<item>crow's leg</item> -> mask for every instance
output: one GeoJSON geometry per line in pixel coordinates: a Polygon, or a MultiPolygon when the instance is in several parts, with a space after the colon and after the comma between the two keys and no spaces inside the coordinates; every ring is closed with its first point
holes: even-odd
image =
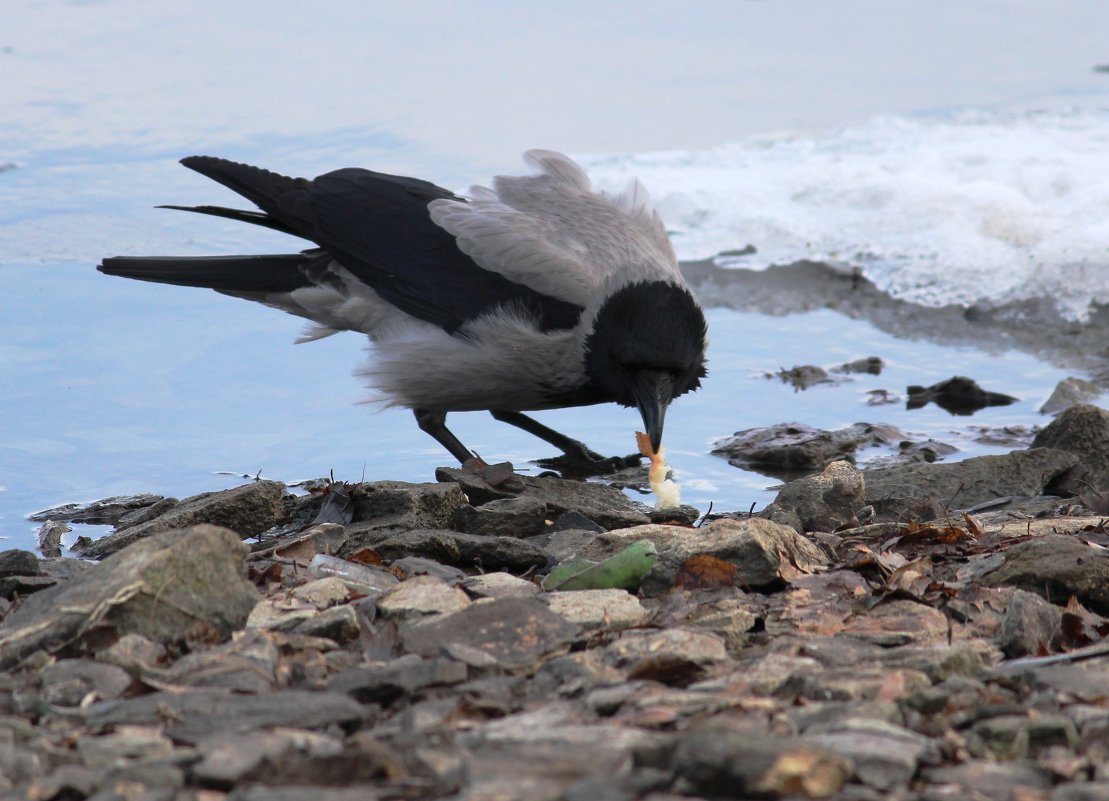
{"type": "Polygon", "coordinates": [[[445,425],[446,413],[444,412],[425,409],[413,409],[414,416],[420,429],[430,435],[455,457],[462,465],[470,460],[476,458],[476,454],[467,449],[445,425]]]}
{"type": "Polygon", "coordinates": [[[555,446],[565,454],[565,458],[540,461],[555,466],[564,466],[581,471],[607,473],[639,464],[641,458],[639,454],[634,454],[624,457],[604,457],[589,448],[583,443],[559,432],[519,412],[490,410],[490,414],[497,420],[517,427],[555,446]]]}

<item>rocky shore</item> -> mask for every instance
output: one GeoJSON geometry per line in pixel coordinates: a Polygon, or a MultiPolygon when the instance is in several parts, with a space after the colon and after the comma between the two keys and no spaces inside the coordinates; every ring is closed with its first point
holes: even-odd
{"type": "Polygon", "coordinates": [[[439,799],[547,801],[673,801],[698,798],[965,799],[1092,801],[1109,797],[1109,415],[1081,403],[1064,411],[1024,449],[950,464],[927,457],[861,471],[845,459],[842,437],[809,437],[832,445],[823,456],[803,450],[813,474],[785,484],[770,507],[703,516],[698,509],[652,510],[607,484],[443,468],[431,484],[319,482],[298,492],[271,480],[181,500],[143,496],[44,514],[47,544],[70,522],[112,523],[112,534],[74,546],[84,559],[0,552],[0,797],[41,801],[131,799],[439,799]]]}

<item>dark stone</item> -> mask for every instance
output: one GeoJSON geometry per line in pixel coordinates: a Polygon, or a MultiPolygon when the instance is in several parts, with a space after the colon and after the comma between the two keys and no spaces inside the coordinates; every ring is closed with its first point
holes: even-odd
{"type": "Polygon", "coordinates": [[[1068,408],[1037,434],[1033,442],[1033,447],[1055,448],[1073,453],[1080,459],[1085,470],[1081,478],[1086,483],[1099,490],[1109,490],[1109,411],[1087,404],[1079,404],[1068,408]]]}
{"type": "Polygon", "coordinates": [[[355,700],[342,693],[285,689],[278,694],[238,694],[220,690],[202,689],[187,693],[161,691],[134,698],[93,704],[82,711],[91,730],[98,731],[125,725],[159,726],[171,739],[193,744],[214,732],[248,732],[265,727],[293,727],[301,729],[319,729],[334,725],[356,727],[366,714],[355,700]]]}
{"type": "Polygon", "coordinates": [[[546,563],[548,557],[542,549],[530,541],[521,540],[514,537],[494,537],[454,533],[453,538],[459,552],[458,565],[465,567],[477,567],[484,571],[503,570],[522,573],[532,568],[541,567],[546,563]]]}
{"type": "Polygon", "coordinates": [[[1056,604],[1064,604],[1073,595],[1086,607],[1102,615],[1109,615],[1109,552],[1103,548],[1096,548],[1075,537],[1058,534],[1047,534],[1016,544],[1007,550],[1004,565],[979,580],[985,586],[1013,586],[1039,595],[1056,604]]]}
{"type": "Polygon", "coordinates": [[[350,553],[366,546],[371,546],[389,536],[417,529],[451,529],[456,527],[458,509],[467,501],[457,484],[445,482],[416,484],[396,481],[383,481],[356,485],[352,491],[354,505],[353,522],[347,526],[348,540],[341,553],[350,553]]]}
{"type": "Polygon", "coordinates": [[[832,462],[842,460],[854,461],[857,449],[896,443],[905,439],[905,435],[893,426],[879,424],[859,423],[834,431],[819,430],[800,423],[789,423],[737,432],[731,437],[716,443],[712,452],[726,457],[733,466],[763,470],[794,471],[821,470],[832,462]]]}
{"type": "Polygon", "coordinates": [[[28,516],[30,520],[37,522],[45,522],[49,520],[101,525],[115,525],[123,515],[149,506],[163,500],[163,496],[150,494],[131,496],[116,496],[83,504],[71,503],[41,511],[28,516]]]}
{"type": "Polygon", "coordinates": [[[417,556],[448,564],[457,564],[461,556],[452,531],[419,528],[394,534],[372,546],[374,551],[384,559],[390,561],[406,557],[417,556]]]}
{"type": "Polygon", "coordinates": [[[1038,448],[1001,455],[977,457],[950,464],[915,464],[864,471],[866,499],[880,513],[900,515],[928,501],[938,502],[954,509],[962,509],[1004,496],[1048,494],[1044,488],[1079,462],[1075,455],[1056,449],[1038,448]]]}
{"type": "Polygon", "coordinates": [[[5,620],[0,632],[0,669],[9,668],[33,652],[83,651],[103,647],[132,631],[157,642],[176,642],[197,626],[203,627],[211,638],[224,640],[243,626],[259,595],[243,576],[245,547],[233,531],[203,524],[186,530],[169,532],[142,540],[77,577],[30,597],[5,620]]]}
{"type": "Polygon", "coordinates": [[[40,576],[38,557],[33,552],[21,550],[0,551],[0,578],[12,576],[40,576]]]}
{"type": "Polygon", "coordinates": [[[800,525],[799,531],[815,531],[830,532],[842,527],[858,525],[856,514],[865,504],[864,474],[843,460],[829,465],[820,474],[803,478],[788,483],[780,490],[775,500],[760,516],[780,522],[785,522],[774,516],[780,510],[795,515],[800,525]]]}
{"type": "Polygon", "coordinates": [[[274,481],[257,481],[228,490],[197,495],[183,500],[168,512],[150,521],[109,534],[95,541],[80,554],[87,558],[102,558],[148,536],[170,530],[205,524],[221,527],[235,532],[241,539],[256,536],[277,523],[283,514],[284,485],[274,481]]]}
{"type": "Polygon", "coordinates": [[[577,634],[577,628],[552,611],[541,601],[531,598],[505,598],[471,605],[464,609],[429,622],[407,628],[403,633],[403,642],[406,650],[428,657],[436,657],[452,644],[483,652],[493,658],[495,663],[505,669],[531,667],[550,654],[564,649],[577,634]]]}
{"type": "Polygon", "coordinates": [[[328,684],[330,690],[350,695],[363,703],[377,703],[388,705],[401,698],[431,687],[454,685],[464,682],[468,679],[468,668],[464,663],[451,659],[426,659],[415,654],[409,654],[388,662],[368,665],[357,665],[339,673],[331,678],[328,684]]]}
{"type": "Polygon", "coordinates": [[[552,534],[559,531],[570,530],[590,531],[601,534],[605,529],[585,515],[575,510],[569,510],[555,517],[551,525],[547,528],[545,533],[552,534]]]}
{"type": "Polygon", "coordinates": [[[476,507],[468,505],[461,506],[458,515],[458,527],[466,533],[486,536],[529,537],[543,532],[546,526],[547,505],[540,500],[526,496],[494,500],[476,507]]]}
{"type": "Polygon", "coordinates": [[[1062,610],[1036,594],[1022,590],[1018,590],[1013,593],[995,641],[1006,657],[1011,659],[1026,656],[1054,652],[1061,632],[1062,610]]]}
{"type": "Polygon", "coordinates": [[[932,402],[944,410],[957,415],[970,415],[979,410],[990,406],[1007,405],[1017,402],[1017,398],[999,393],[984,390],[972,379],[960,375],[928,387],[912,386],[907,387],[908,398],[906,406],[909,410],[920,408],[932,402]]]}

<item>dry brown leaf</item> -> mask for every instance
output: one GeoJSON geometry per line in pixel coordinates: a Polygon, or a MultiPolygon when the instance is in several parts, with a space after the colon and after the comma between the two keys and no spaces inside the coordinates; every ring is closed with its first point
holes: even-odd
{"type": "Polygon", "coordinates": [[[717,557],[706,554],[700,554],[688,558],[680,567],[674,583],[674,587],[684,589],[692,589],[703,588],[710,589],[734,585],[737,569],[735,565],[717,557]]]}

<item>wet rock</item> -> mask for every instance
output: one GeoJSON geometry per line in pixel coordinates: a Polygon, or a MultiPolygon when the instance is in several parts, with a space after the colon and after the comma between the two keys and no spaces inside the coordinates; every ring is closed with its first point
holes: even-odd
{"type": "Polygon", "coordinates": [[[762,428],[745,430],[715,444],[712,453],[728,458],[730,464],[745,468],[795,471],[821,470],[834,461],[845,460],[853,461],[858,450],[869,447],[893,444],[905,439],[905,435],[893,426],[879,424],[859,423],[834,431],[819,430],[800,423],[788,423],[762,428]]]}
{"type": "Polygon", "coordinates": [[[115,524],[117,530],[145,523],[167,513],[181,502],[176,498],[166,497],[158,500],[148,506],[137,508],[120,515],[115,524]]]}
{"type": "Polygon", "coordinates": [[[36,522],[45,522],[50,520],[102,525],[115,525],[122,515],[148,507],[162,500],[163,496],[151,494],[142,494],[131,496],[115,496],[83,504],[74,503],[66,504],[31,514],[27,518],[36,522]]]}
{"type": "Polygon", "coordinates": [[[872,356],[855,360],[851,362],[845,363],[833,368],[833,372],[848,373],[861,373],[873,375],[880,375],[885,365],[882,359],[876,356],[872,356]]]}
{"type": "Polygon", "coordinates": [[[285,485],[274,481],[258,481],[220,492],[206,493],[183,500],[167,513],[147,522],[105,535],[80,552],[84,558],[100,559],[133,543],[157,533],[204,524],[223,527],[236,533],[242,539],[258,535],[279,521],[283,513],[282,497],[285,485]]]}
{"type": "Polygon", "coordinates": [[[464,505],[459,509],[458,522],[459,528],[466,533],[484,536],[529,537],[543,532],[546,525],[547,505],[538,499],[527,496],[522,496],[490,501],[479,506],[464,505]]]}
{"type": "Polygon", "coordinates": [[[1040,413],[1055,415],[1073,406],[1080,404],[1087,404],[1097,399],[1104,391],[1102,387],[1091,381],[1071,376],[1063,379],[1057,384],[1049,398],[1039,409],[1040,413]]]}
{"type": "Polygon", "coordinates": [[[1081,480],[1099,490],[1109,489],[1109,411],[1087,404],[1078,404],[1067,409],[1037,434],[1033,442],[1033,447],[1059,449],[1076,455],[1084,468],[1081,480]]]}
{"type": "Polygon", "coordinates": [[[865,505],[864,474],[845,461],[837,461],[827,466],[820,474],[799,479],[788,483],[780,490],[775,500],[759,515],[769,519],[784,522],[779,516],[782,512],[795,516],[800,527],[797,531],[819,531],[830,532],[840,528],[858,524],[856,513],[865,505]]]}
{"type": "Polygon", "coordinates": [[[467,501],[458,484],[443,482],[416,484],[394,481],[381,481],[357,485],[351,492],[354,504],[353,521],[346,529],[349,539],[340,553],[350,553],[379,541],[387,536],[417,529],[454,529],[459,508],[467,501]]]}
{"type": "Polygon", "coordinates": [[[1044,653],[1054,650],[1061,632],[1062,610],[1034,593],[1018,590],[1012,595],[995,642],[1008,659],[1044,653]]]}
{"type": "Polygon", "coordinates": [[[181,640],[192,627],[203,626],[221,640],[242,626],[259,596],[243,576],[244,548],[236,533],[214,526],[200,525],[181,531],[167,532],[137,543],[80,576],[30,597],[6,619],[0,633],[0,667],[9,668],[36,650],[80,652],[133,632],[160,643],[181,640]]]}
{"type": "Polygon", "coordinates": [[[635,597],[623,590],[614,589],[548,593],[539,597],[552,610],[568,621],[587,630],[599,628],[624,628],[639,624],[648,616],[648,612],[635,597]]]}
{"type": "Polygon", "coordinates": [[[1063,604],[1074,595],[1085,607],[1103,615],[1109,615],[1109,551],[1091,546],[1078,538],[1057,534],[1047,534],[1012,546],[1006,553],[1004,565],[981,579],[983,586],[1013,586],[1043,596],[1050,602],[1063,604]]]}
{"type": "Polygon", "coordinates": [[[416,576],[401,583],[384,593],[377,601],[377,609],[383,617],[400,621],[414,620],[433,615],[444,615],[464,609],[470,605],[471,601],[464,591],[432,576],[416,576]]]}
{"type": "Polygon", "coordinates": [[[674,754],[674,771],[689,791],[712,796],[766,798],[794,797],[827,798],[839,791],[851,775],[852,767],[850,761],[829,751],[794,739],[778,737],[712,722],[695,728],[683,735],[674,754]]]}
{"type": "Polygon", "coordinates": [[[814,365],[798,365],[788,369],[784,368],[773,374],[767,374],[768,378],[778,377],[782,382],[790,385],[796,390],[804,390],[819,384],[833,384],[843,380],[835,378],[824,369],[814,365]]]}
{"type": "Polygon", "coordinates": [[[0,551],[0,579],[12,576],[40,576],[38,557],[33,552],[22,550],[0,551]]]}
{"type": "Polygon", "coordinates": [[[564,649],[577,634],[577,628],[536,599],[524,598],[506,598],[476,604],[426,623],[408,628],[401,634],[406,650],[429,657],[436,656],[455,645],[485,653],[497,664],[509,669],[527,667],[547,656],[564,649]]]}
{"type": "Polygon", "coordinates": [[[524,495],[544,503],[547,510],[547,517],[553,519],[566,512],[575,511],[583,515],[605,529],[623,528],[648,522],[648,516],[643,506],[632,501],[620,491],[608,485],[542,477],[524,477],[523,481],[525,486],[524,495]]]}
{"type": "Polygon", "coordinates": [[[71,532],[71,528],[66,522],[48,520],[38,529],[37,536],[40,551],[44,557],[60,557],[62,553],[62,543],[64,535],[71,532]]]}
{"type": "Polygon", "coordinates": [[[958,452],[958,448],[950,444],[931,439],[919,441],[904,440],[898,443],[896,452],[892,454],[882,455],[867,459],[865,464],[867,468],[886,467],[923,462],[930,463],[940,461],[947,456],[958,452]]]}
{"type": "Polygon", "coordinates": [[[979,410],[990,406],[1007,405],[1017,402],[1017,398],[999,393],[984,390],[972,379],[960,375],[928,387],[912,386],[907,387],[908,400],[906,405],[908,409],[921,408],[929,403],[934,403],[944,410],[957,415],[969,415],[979,410]]]}
{"type": "Polygon", "coordinates": [[[1078,456],[1047,447],[1001,455],[976,457],[952,464],[915,464],[896,467],[864,470],[866,501],[880,513],[898,515],[933,500],[953,509],[962,509],[1004,496],[1045,494],[1045,487],[1078,463],[1078,456]]]}

